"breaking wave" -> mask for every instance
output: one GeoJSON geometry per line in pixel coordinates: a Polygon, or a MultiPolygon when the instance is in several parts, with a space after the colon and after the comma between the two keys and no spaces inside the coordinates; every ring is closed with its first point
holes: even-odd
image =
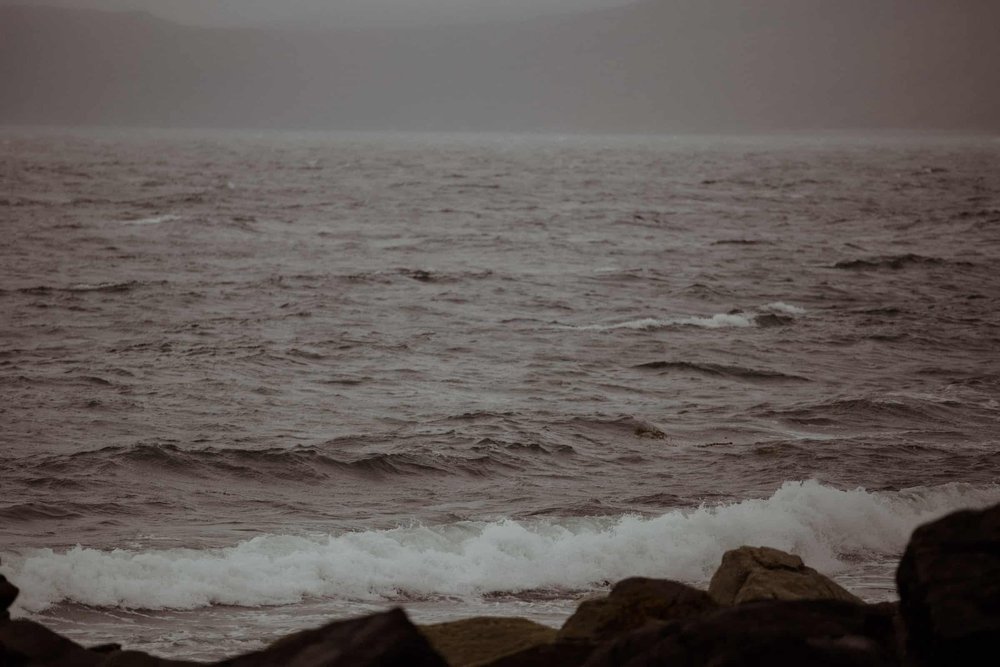
{"type": "Polygon", "coordinates": [[[704,583],[726,550],[745,544],[768,545],[796,553],[821,571],[838,572],[853,555],[894,557],[901,551],[915,526],[958,508],[979,507],[1000,501],[1000,485],[949,484],[890,492],[838,489],[811,481],[784,483],[771,497],[669,512],[655,517],[628,516],[518,521],[471,522],[304,536],[265,534],[227,548],[205,549],[100,550],[78,546],[63,552],[46,549],[2,554],[2,572],[23,590],[14,611],[37,612],[64,601],[111,608],[191,609],[214,605],[283,605],[311,598],[374,600],[480,596],[490,593],[548,589],[583,590],[631,575],[663,577],[704,583]]]}

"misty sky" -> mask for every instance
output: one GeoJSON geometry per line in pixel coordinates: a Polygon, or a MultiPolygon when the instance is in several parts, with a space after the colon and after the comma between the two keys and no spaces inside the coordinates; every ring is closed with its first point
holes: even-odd
{"type": "Polygon", "coordinates": [[[0,5],[56,6],[113,10],[143,10],[163,18],[187,24],[229,26],[252,24],[321,24],[325,26],[378,24],[385,25],[442,24],[459,22],[525,19],[541,15],[628,5],[635,0],[0,0],[0,5]]]}
{"type": "Polygon", "coordinates": [[[0,0],[0,123],[403,130],[603,132],[786,131],[871,128],[993,131],[1000,127],[1000,89],[998,85],[1000,0],[459,0],[0,0]]]}

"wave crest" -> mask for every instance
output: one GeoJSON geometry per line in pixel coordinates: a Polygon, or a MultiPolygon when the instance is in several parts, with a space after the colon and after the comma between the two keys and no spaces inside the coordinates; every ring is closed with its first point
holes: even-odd
{"type": "Polygon", "coordinates": [[[213,605],[279,605],[320,597],[371,600],[449,596],[481,596],[492,592],[546,589],[580,590],[629,576],[663,577],[704,583],[726,550],[745,544],[772,546],[796,553],[819,570],[837,571],[851,554],[897,555],[915,526],[959,508],[1000,502],[1000,486],[975,487],[961,483],[891,492],[835,489],[815,481],[786,482],[769,498],[670,512],[654,517],[627,516],[519,521],[470,522],[309,536],[263,535],[223,549],[100,550],[78,546],[62,553],[47,549],[3,555],[2,572],[23,590],[14,611],[39,611],[63,601],[106,607],[158,609],[190,609],[213,605]]]}

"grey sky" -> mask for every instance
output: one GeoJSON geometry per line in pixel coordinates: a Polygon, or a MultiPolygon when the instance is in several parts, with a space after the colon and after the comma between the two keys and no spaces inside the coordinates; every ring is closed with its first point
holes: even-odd
{"type": "Polygon", "coordinates": [[[251,24],[273,24],[277,23],[339,25],[380,24],[440,24],[476,21],[525,19],[547,14],[590,10],[629,4],[636,0],[0,0],[0,5],[28,5],[117,10],[142,10],[167,19],[188,24],[232,26],[251,24]]]}
{"type": "Polygon", "coordinates": [[[0,0],[0,5],[30,5],[2,12],[0,27],[0,123],[354,129],[590,131],[597,132],[752,131],[857,128],[991,130],[1000,127],[1000,90],[996,85],[1000,48],[995,29],[1000,21],[1000,0],[647,0],[624,3],[619,0],[191,0],[0,0]],[[393,30],[353,29],[364,22],[408,26],[472,22],[483,24],[393,30]],[[138,9],[155,15],[37,9],[53,2],[67,8],[138,9]],[[217,29],[241,25],[260,25],[255,30],[217,29]],[[562,16],[536,20],[540,13],[562,16]]]}

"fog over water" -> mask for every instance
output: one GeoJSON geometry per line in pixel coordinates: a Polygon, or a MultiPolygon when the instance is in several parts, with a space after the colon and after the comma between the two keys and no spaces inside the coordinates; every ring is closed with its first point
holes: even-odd
{"type": "Polygon", "coordinates": [[[623,5],[550,3],[501,5],[511,9],[501,17],[492,4],[447,2],[398,3],[346,4],[287,3],[213,3],[95,2],[52,8],[42,5],[0,6],[0,123],[398,130],[495,130],[628,133],[858,129],[990,130],[1000,128],[1000,88],[996,84],[1000,3],[974,0],[943,3],[936,0],[771,0],[749,3],[732,0],[645,0],[623,5]],[[80,9],[90,7],[148,9],[151,13],[111,13],[80,9]]]}

